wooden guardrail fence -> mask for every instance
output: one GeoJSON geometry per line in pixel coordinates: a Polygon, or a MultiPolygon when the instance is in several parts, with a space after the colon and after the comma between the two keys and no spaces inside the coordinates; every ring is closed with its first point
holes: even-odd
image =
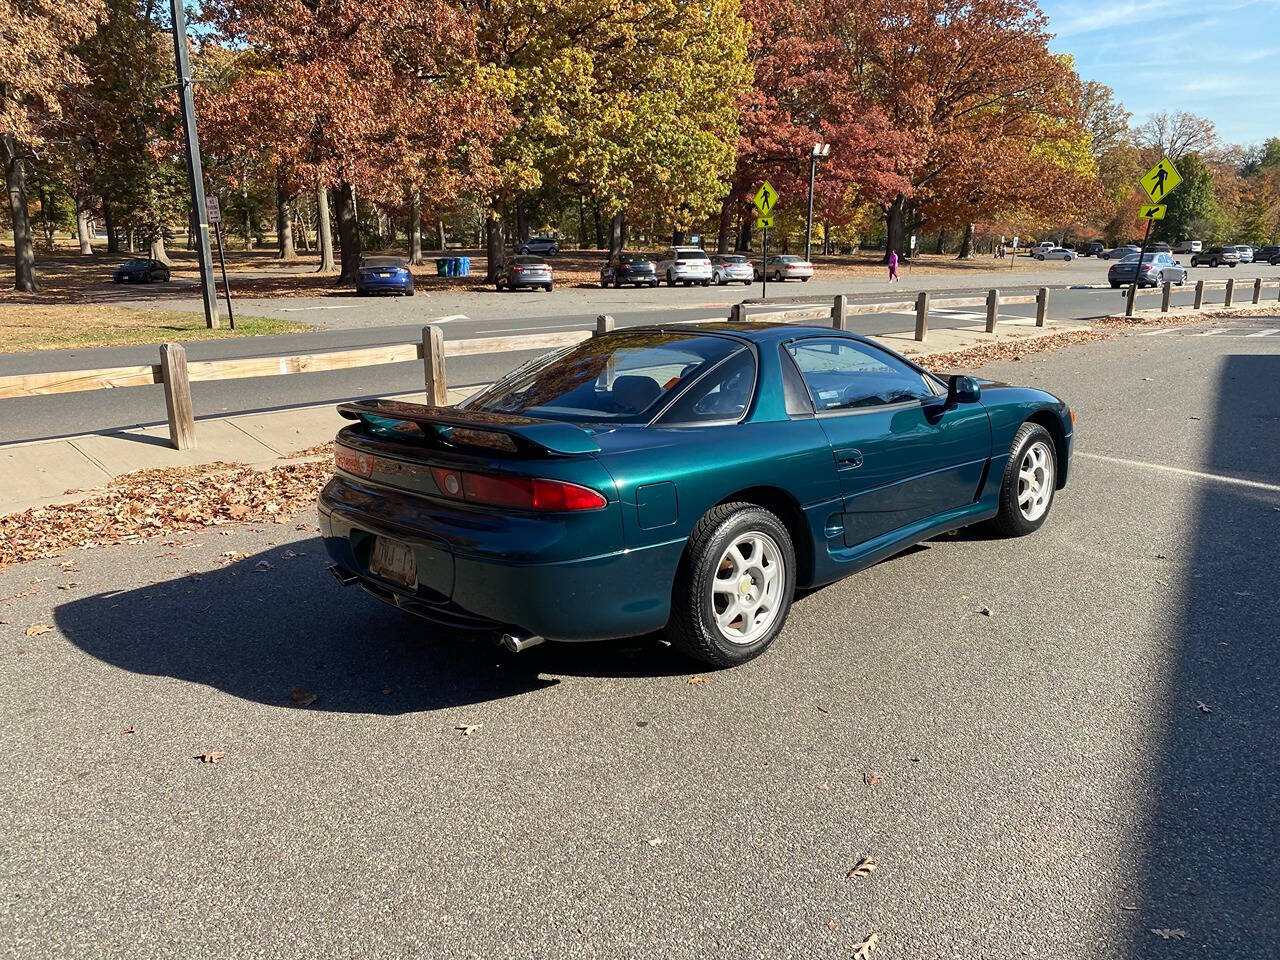
{"type": "MultiPolygon", "coordinates": [[[[489,353],[555,349],[572,345],[614,329],[614,318],[600,314],[595,330],[445,341],[442,327],[424,326],[421,340],[318,353],[187,362],[185,347],[175,343],[161,345],[159,363],[94,369],[48,372],[0,377],[0,399],[163,384],[171,443],[178,450],[196,447],[194,413],[190,385],[195,382],[316,372],[422,360],[427,400],[440,406],[447,403],[445,358],[489,353]]],[[[1001,306],[1036,303],[1035,325],[1047,326],[1050,288],[1041,287],[1035,295],[1002,296],[997,288],[983,296],[933,298],[928,292],[920,292],[915,300],[851,304],[845,295],[836,295],[830,306],[807,305],[747,314],[747,304],[735,304],[729,319],[795,323],[828,321],[834,329],[847,330],[850,317],[888,312],[916,312],[915,340],[926,341],[930,308],[964,306],[985,307],[985,332],[994,333],[1001,306]]],[[[1234,277],[1223,281],[1196,281],[1194,309],[1203,309],[1205,289],[1224,287],[1224,306],[1233,306],[1235,291],[1234,277]]],[[[1260,304],[1263,288],[1280,282],[1255,279],[1252,285],[1252,304],[1260,304]]],[[[1162,289],[1162,311],[1169,311],[1173,286],[1167,282],[1162,289]]],[[[1133,297],[1127,297],[1126,313],[1134,312],[1133,297]]],[[[1141,296],[1161,289],[1139,290],[1141,296]]]]}

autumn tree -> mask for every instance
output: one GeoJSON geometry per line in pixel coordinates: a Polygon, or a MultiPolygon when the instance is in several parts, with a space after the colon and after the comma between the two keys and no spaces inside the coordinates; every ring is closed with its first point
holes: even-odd
{"type": "Polygon", "coordinates": [[[1160,155],[1168,155],[1175,163],[1183,156],[1190,153],[1203,153],[1212,149],[1219,143],[1215,124],[1209,119],[1182,111],[1173,113],[1163,112],[1154,113],[1134,131],[1134,144],[1155,154],[1154,164],[1160,155]]]}
{"type": "Polygon", "coordinates": [[[28,166],[46,147],[61,114],[61,103],[67,88],[84,82],[82,63],[73,55],[73,48],[91,29],[101,7],[96,0],[0,0],[0,162],[3,166],[13,226],[16,290],[32,293],[37,289],[33,240],[29,221],[26,179],[28,166]]]}

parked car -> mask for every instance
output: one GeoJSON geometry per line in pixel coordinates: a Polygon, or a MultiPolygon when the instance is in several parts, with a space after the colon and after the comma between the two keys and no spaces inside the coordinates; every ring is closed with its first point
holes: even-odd
{"type": "Polygon", "coordinates": [[[740,254],[718,254],[710,257],[713,270],[713,282],[718,285],[724,285],[730,282],[740,282],[746,285],[750,285],[754,278],[754,269],[751,261],[747,256],[740,254]]]}
{"type": "Polygon", "coordinates": [[[1255,261],[1260,263],[1265,262],[1273,266],[1280,265],[1280,246],[1274,245],[1270,245],[1259,248],[1255,257],[1255,261]]]}
{"type": "Polygon", "coordinates": [[[113,283],[138,282],[146,283],[161,282],[168,282],[171,276],[169,268],[162,262],[158,260],[143,258],[132,258],[124,261],[113,272],[113,283]]]}
{"type": "Polygon", "coordinates": [[[661,630],[682,652],[711,664],[730,667],[760,655],[782,631],[794,594],[830,583],[946,531],[985,520],[1006,537],[1030,534],[1042,526],[1068,477],[1074,418],[1066,403],[1044,391],[955,375],[943,379],[867,338],[828,328],[720,322],[632,328],[595,337],[526,365],[453,408],[386,400],[343,403],[338,412],[351,422],[337,434],[334,474],[318,497],[319,524],[336,577],[448,631],[497,636],[515,652],[542,642],[624,638],[661,630]]]}
{"type": "Polygon", "coordinates": [[[1105,244],[1101,241],[1091,241],[1082,245],[1078,251],[1080,256],[1101,256],[1105,251],[1105,244]]]}
{"type": "Polygon", "coordinates": [[[1054,248],[1057,244],[1052,241],[1045,240],[1047,241],[1041,241],[1032,246],[1028,249],[1028,253],[1033,256],[1038,252],[1054,248]]]}
{"type": "Polygon", "coordinates": [[[1147,248],[1147,252],[1164,253],[1173,254],[1173,249],[1168,243],[1160,242],[1150,244],[1147,248]]]}
{"type": "Polygon", "coordinates": [[[605,287],[612,283],[616,289],[626,284],[657,287],[659,283],[655,261],[648,255],[632,253],[621,253],[608,260],[602,267],[600,273],[600,286],[605,287]]]}
{"type": "Polygon", "coordinates": [[[1201,252],[1203,249],[1202,241],[1198,240],[1180,240],[1174,247],[1174,253],[1183,254],[1191,254],[1201,252]]]}
{"type": "Polygon", "coordinates": [[[542,257],[527,255],[517,255],[506,258],[496,281],[496,287],[498,291],[526,288],[542,288],[549,293],[553,288],[553,272],[551,267],[542,257]]]}
{"type": "Polygon", "coordinates": [[[1056,260],[1071,261],[1076,259],[1076,253],[1063,247],[1038,248],[1034,249],[1033,255],[1035,259],[1040,261],[1051,260],[1056,260]]]}
{"type": "Polygon", "coordinates": [[[1105,260],[1110,260],[1114,259],[1121,260],[1129,256],[1137,255],[1142,251],[1139,246],[1131,244],[1118,246],[1110,251],[1105,251],[1101,254],[1101,258],[1105,260]]]}
{"type": "Polygon", "coordinates": [[[536,254],[555,256],[561,251],[556,236],[544,236],[533,236],[529,240],[518,243],[514,248],[517,255],[536,254]]]}
{"type": "Polygon", "coordinates": [[[666,251],[657,266],[659,277],[665,279],[670,287],[680,283],[686,286],[693,284],[707,286],[711,283],[713,272],[711,260],[705,251],[695,246],[673,246],[666,251]]]}
{"type": "MultiPolygon", "coordinates": [[[[1159,286],[1168,281],[1179,286],[1185,283],[1189,271],[1167,253],[1148,253],[1142,256],[1142,266],[1138,281],[1139,286],[1159,286]]],[[[1110,266],[1108,273],[1108,280],[1112,289],[1131,284],[1138,266],[1138,258],[1136,254],[1110,266]]]]}
{"type": "Polygon", "coordinates": [[[1239,256],[1239,263],[1250,263],[1254,262],[1254,250],[1252,246],[1244,245],[1237,245],[1233,247],[1239,256]]]}
{"type": "MultiPolygon", "coordinates": [[[[812,277],[814,272],[812,263],[796,255],[780,255],[769,257],[765,262],[763,270],[768,279],[778,282],[791,279],[798,279],[805,283],[812,277]]],[[[754,264],[755,279],[761,279],[761,268],[759,264],[754,264]]]]}
{"type": "Polygon", "coordinates": [[[356,293],[361,296],[378,293],[392,293],[407,296],[414,296],[414,281],[406,259],[392,256],[369,256],[361,259],[356,282],[356,293]]]}
{"type": "Polygon", "coordinates": [[[1215,268],[1220,264],[1225,264],[1233,268],[1240,262],[1240,255],[1234,247],[1225,247],[1217,246],[1192,255],[1190,263],[1192,267],[1207,265],[1215,268]]]}

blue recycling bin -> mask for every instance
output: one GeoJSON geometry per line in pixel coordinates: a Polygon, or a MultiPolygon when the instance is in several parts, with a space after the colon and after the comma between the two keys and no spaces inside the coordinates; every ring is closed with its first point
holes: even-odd
{"type": "Polygon", "coordinates": [[[436,275],[441,277],[448,276],[448,258],[435,258],[436,271],[436,275]]]}
{"type": "Polygon", "coordinates": [[[459,257],[459,276],[469,276],[470,270],[470,257],[459,257]]]}

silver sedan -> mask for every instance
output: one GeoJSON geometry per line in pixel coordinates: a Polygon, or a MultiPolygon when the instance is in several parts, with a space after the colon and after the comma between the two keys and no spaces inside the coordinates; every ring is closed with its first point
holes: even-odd
{"type": "Polygon", "coordinates": [[[524,287],[529,288],[541,288],[549,292],[553,289],[553,274],[551,266],[541,257],[529,255],[519,255],[508,257],[496,279],[496,287],[497,291],[514,290],[524,287]]]}

